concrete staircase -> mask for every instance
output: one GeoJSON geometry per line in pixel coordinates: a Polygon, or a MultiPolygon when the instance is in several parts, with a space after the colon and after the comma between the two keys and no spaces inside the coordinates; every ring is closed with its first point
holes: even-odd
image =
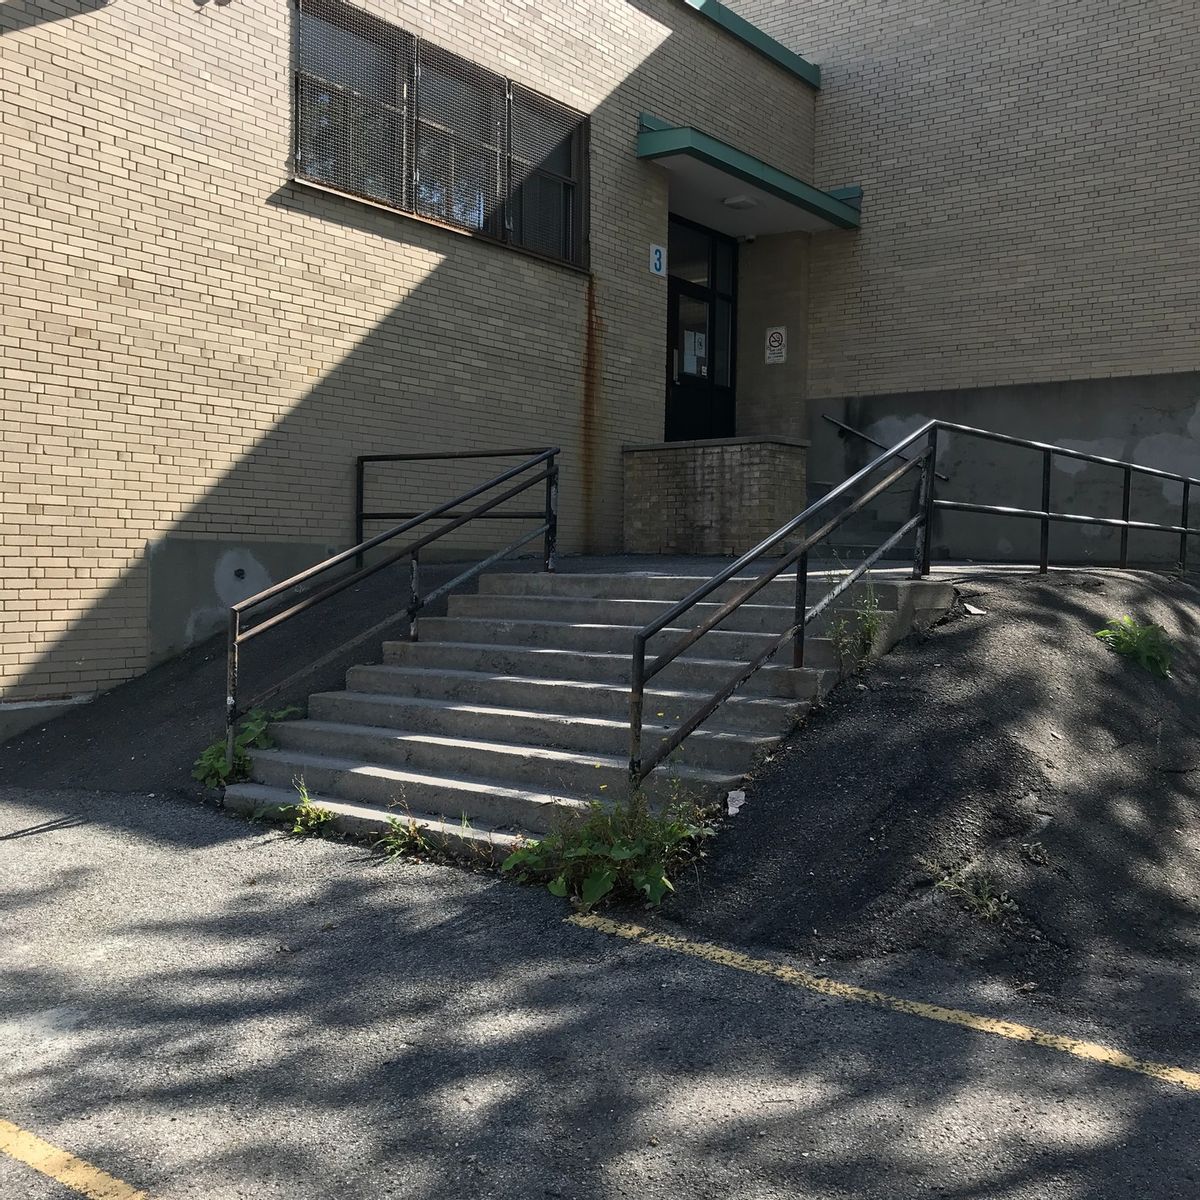
{"type": "MultiPolygon", "coordinates": [[[[312,695],[306,719],[272,725],[273,749],[253,751],[251,780],[226,789],[225,805],[243,811],[270,811],[296,802],[298,780],[343,832],[379,836],[393,819],[414,820],[425,835],[457,852],[504,856],[520,838],[539,836],[596,800],[620,799],[627,790],[628,714],[631,649],[635,631],[702,582],[700,577],[636,571],[617,574],[494,573],[481,577],[478,593],[451,596],[447,616],[420,621],[418,642],[387,642],[382,664],[354,667],[343,691],[312,695]]],[[[827,635],[839,616],[851,618],[866,592],[859,586],[841,609],[810,627],[805,669],[791,669],[786,649],[726,703],[645,784],[651,798],[663,798],[679,787],[698,797],[718,798],[735,786],[839,678],[837,646],[827,635]]],[[[793,620],[794,576],[773,582],[654,679],[646,697],[645,745],[667,734],[793,620]]],[[[945,611],[954,593],[947,583],[885,579],[872,584],[881,619],[873,655],[882,654],[914,627],[945,611]]],[[[709,614],[733,592],[730,584],[689,613],[689,625],[709,614]]],[[[669,628],[650,642],[651,655],[684,631],[669,628]]],[[[816,603],[829,583],[813,576],[809,603],[816,603]]]]}

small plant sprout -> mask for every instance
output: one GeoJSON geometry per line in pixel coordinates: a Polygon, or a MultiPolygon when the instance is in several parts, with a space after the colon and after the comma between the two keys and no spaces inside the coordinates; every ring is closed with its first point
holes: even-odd
{"type": "Polygon", "coordinates": [[[389,859],[400,857],[422,858],[430,856],[436,850],[415,819],[410,816],[404,819],[389,818],[386,832],[373,844],[373,848],[389,859]]]}
{"type": "Polygon", "coordinates": [[[833,645],[839,671],[843,677],[855,674],[865,666],[875,648],[883,622],[877,594],[873,582],[868,575],[863,598],[851,611],[851,617],[840,616],[830,622],[828,635],[833,645]]]}
{"type": "Polygon", "coordinates": [[[953,870],[944,867],[932,860],[920,859],[919,864],[932,879],[934,888],[947,893],[959,902],[965,910],[989,923],[1000,922],[1019,915],[1019,905],[1006,891],[999,890],[989,878],[969,876],[964,868],[953,870]]]}
{"type": "Polygon", "coordinates": [[[1171,645],[1167,636],[1161,627],[1155,624],[1141,624],[1131,615],[1108,620],[1105,629],[1096,632],[1094,636],[1102,641],[1116,653],[1132,659],[1145,669],[1162,678],[1170,678],[1171,645]]]}
{"type": "Polygon", "coordinates": [[[226,761],[226,738],[222,736],[214,741],[198,756],[193,765],[192,777],[208,788],[220,788],[248,778],[251,764],[249,750],[270,748],[273,744],[267,731],[270,722],[284,720],[299,714],[301,710],[295,706],[270,712],[262,709],[254,709],[248,713],[235,737],[232,768],[226,761]]]}
{"type": "Polygon", "coordinates": [[[1042,866],[1050,865],[1050,856],[1044,845],[1039,841],[1028,843],[1020,843],[1019,850],[1021,857],[1033,865],[1042,866]]]}
{"type": "Polygon", "coordinates": [[[297,836],[323,835],[335,816],[331,811],[316,804],[310,796],[303,778],[293,781],[299,797],[298,803],[281,807],[280,814],[292,822],[289,832],[297,836]]]}

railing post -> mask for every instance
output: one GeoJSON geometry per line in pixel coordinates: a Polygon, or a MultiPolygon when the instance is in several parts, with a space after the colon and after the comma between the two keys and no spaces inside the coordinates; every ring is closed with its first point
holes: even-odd
{"type": "Polygon", "coordinates": [[[408,615],[408,640],[415,643],[418,639],[418,615],[420,607],[420,577],[419,554],[415,550],[410,559],[409,583],[410,599],[407,611],[408,615]]]}
{"type": "MultiPolygon", "coordinates": [[[[1183,493],[1181,519],[1181,526],[1185,531],[1189,529],[1190,490],[1191,486],[1190,481],[1185,481],[1183,487],[1183,493]]],[[[1180,543],[1179,562],[1181,575],[1186,574],[1187,570],[1189,532],[1183,532],[1180,536],[1180,543]]]]}
{"type": "Polygon", "coordinates": [[[797,627],[793,643],[793,668],[800,668],[804,666],[805,652],[808,572],[808,552],[804,551],[797,563],[796,572],[795,613],[794,617],[797,627]]]}
{"type": "MultiPolygon", "coordinates": [[[[356,459],[355,504],[355,536],[354,545],[361,545],[364,540],[364,517],[365,501],[364,462],[361,456],[356,459]]],[[[364,555],[360,553],[355,556],[355,568],[361,571],[364,561],[364,555]]]]}
{"type": "MultiPolygon", "coordinates": [[[[1050,449],[1043,452],[1042,493],[1042,512],[1046,514],[1050,511],[1051,494],[1052,461],[1053,453],[1050,449]]],[[[1044,574],[1048,573],[1049,553],[1050,520],[1047,514],[1041,521],[1039,572],[1044,574]]]]}
{"type": "Polygon", "coordinates": [[[919,503],[922,519],[917,531],[913,578],[919,578],[930,574],[933,517],[938,435],[938,430],[936,425],[930,430],[926,455],[920,468],[919,503]]]}
{"type": "MultiPolygon", "coordinates": [[[[1128,523],[1130,516],[1132,470],[1127,466],[1124,471],[1122,510],[1122,520],[1128,523]]],[[[1128,564],[1128,540],[1129,530],[1127,525],[1121,528],[1120,549],[1120,566],[1123,570],[1128,564]]]]}
{"type": "Polygon", "coordinates": [[[230,611],[227,639],[227,692],[225,709],[226,737],[226,766],[229,773],[233,770],[238,703],[239,644],[240,636],[240,612],[232,607],[230,611]]]}
{"type": "Polygon", "coordinates": [[[550,459],[550,470],[546,482],[545,509],[546,530],[544,542],[543,564],[545,572],[552,573],[556,571],[557,541],[558,494],[559,475],[556,457],[550,459]]]}
{"type": "Polygon", "coordinates": [[[642,730],[644,699],[646,638],[639,632],[634,639],[632,662],[630,704],[630,750],[629,771],[631,796],[641,784],[642,730]]]}

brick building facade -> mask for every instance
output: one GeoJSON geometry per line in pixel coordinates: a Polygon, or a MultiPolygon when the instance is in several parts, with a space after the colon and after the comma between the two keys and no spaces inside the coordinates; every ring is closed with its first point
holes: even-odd
{"type": "MultiPolygon", "coordinates": [[[[939,414],[1196,470],[1200,209],[1195,170],[1197,15],[1180,0],[997,6],[788,4],[778,0],[602,0],[599,4],[357,0],[354,7],[257,0],[174,6],[161,0],[11,0],[0,9],[0,411],[6,452],[0,460],[0,702],[86,695],[110,686],[212,631],[230,602],[351,540],[354,459],[358,454],[556,444],[563,448],[562,541],[568,551],[621,548],[623,446],[722,441],[721,461],[787,462],[788,495],[747,496],[741,508],[761,522],[804,505],[803,442],[812,439],[808,476],[840,477],[856,454],[818,419],[826,411],[884,435],[939,414]],[[467,144],[421,108],[419,64],[445,52],[504,87],[504,105],[575,114],[587,127],[574,248],[559,255],[521,235],[535,193],[516,188],[520,149],[497,143],[496,209],[464,216],[459,175],[467,144]],[[316,77],[325,113],[354,111],[354,137],[443,138],[458,158],[415,158],[384,189],[365,166],[350,184],[317,130],[299,161],[297,76],[316,77]],[[337,30],[306,60],[299,27],[305,13],[337,30]]],[[[435,472],[380,484],[440,499],[466,478],[435,472]]],[[[520,167],[550,180],[550,158],[520,167]]]]}

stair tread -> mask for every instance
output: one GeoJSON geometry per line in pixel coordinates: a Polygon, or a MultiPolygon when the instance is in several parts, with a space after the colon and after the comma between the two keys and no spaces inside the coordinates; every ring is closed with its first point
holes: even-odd
{"type": "MultiPolygon", "coordinates": [[[[613,597],[531,591],[527,592],[488,592],[482,591],[472,594],[475,598],[506,602],[519,600],[540,603],[591,605],[602,604],[607,606],[624,605],[656,605],[666,608],[673,607],[678,601],[670,599],[653,597],[613,597]]],[[[767,610],[785,614],[789,619],[794,611],[794,605],[761,603],[749,599],[740,608],[767,610]]],[[[725,601],[704,600],[696,603],[694,609],[718,609],[725,601]]],[[[643,622],[634,622],[628,627],[641,629],[643,622]]],[[[502,620],[508,618],[484,618],[502,620]]],[[[627,623],[613,623],[623,625],[627,623]]]]}
{"type": "MultiPolygon", "coordinates": [[[[413,742],[436,745],[451,749],[466,749],[539,758],[552,762],[623,769],[627,766],[627,759],[618,755],[564,750],[515,742],[499,742],[481,739],[458,738],[445,735],[311,719],[291,723],[294,729],[306,727],[325,732],[356,736],[382,737],[395,742],[413,742]]],[[[722,782],[738,776],[705,768],[679,766],[679,776],[703,781],[722,782]]]]}
{"type": "MultiPolygon", "coordinates": [[[[337,691],[315,693],[312,699],[340,697],[363,702],[385,703],[399,707],[426,708],[511,718],[545,720],[549,722],[580,724],[601,728],[628,729],[628,720],[590,715],[470,704],[459,702],[345,689],[337,691]]],[[[773,742],[779,740],[774,736],[700,728],[692,734],[693,738],[730,740],[741,742],[773,742]]],[[[666,733],[673,732],[674,726],[647,721],[642,724],[645,731],[666,733]]],[[[327,722],[327,724],[346,724],[365,729],[394,728],[345,723],[327,722]]]]}
{"type": "MultiPolygon", "coordinates": [[[[508,643],[479,643],[461,642],[444,639],[414,643],[401,639],[391,639],[383,643],[385,652],[390,647],[429,646],[446,646],[461,650],[477,651],[495,654],[516,652],[533,656],[568,655],[574,659],[579,659],[629,662],[632,656],[627,652],[576,649],[568,647],[532,646],[508,643]]],[[[680,655],[670,661],[697,666],[728,668],[739,663],[738,659],[713,659],[680,655]]],[[[820,668],[796,668],[788,665],[768,662],[759,670],[772,671],[814,671],[820,668]]],[[[805,641],[810,645],[823,643],[834,644],[827,638],[809,637],[805,641]]],[[[787,649],[786,642],[778,651],[783,654],[787,649]]],[[[656,655],[648,652],[647,658],[652,660],[656,655]]],[[[750,660],[746,659],[740,662],[746,666],[750,660]]]]}
{"type": "MultiPolygon", "coordinates": [[[[413,667],[384,663],[352,668],[359,671],[384,672],[403,678],[413,675],[434,676],[441,678],[514,681],[540,686],[564,688],[583,688],[593,691],[628,693],[629,685],[622,683],[610,683],[573,679],[562,679],[515,675],[504,672],[470,671],[449,668],[413,667]]],[[[708,700],[711,693],[694,690],[647,688],[646,695],[674,699],[708,700]]],[[[732,697],[724,703],[753,704],[794,705],[801,701],[787,697],[753,695],[732,697]]],[[[822,675],[830,672],[813,668],[800,668],[799,671],[822,675]]],[[[713,665],[729,667],[729,660],[712,660],[713,665]]]]}

